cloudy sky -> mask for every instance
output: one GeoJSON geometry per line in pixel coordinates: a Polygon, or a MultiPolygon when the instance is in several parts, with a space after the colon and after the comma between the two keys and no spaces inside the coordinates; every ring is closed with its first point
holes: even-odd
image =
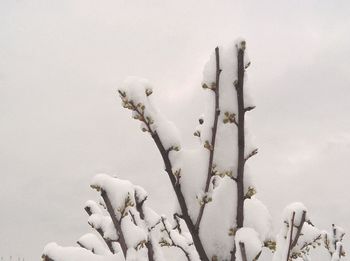
{"type": "Polygon", "coordinates": [[[245,37],[252,65],[249,69],[249,81],[257,107],[251,117],[251,130],[261,153],[250,163],[260,197],[265,202],[276,221],[284,206],[293,201],[303,201],[308,207],[315,224],[326,229],[333,221],[350,231],[349,189],[350,131],[350,15],[350,2],[346,0],[328,1],[305,0],[283,1],[186,0],[170,1],[166,0],[0,0],[0,255],[25,257],[29,261],[38,260],[45,243],[55,241],[62,245],[72,245],[88,228],[83,207],[85,201],[96,196],[89,188],[89,182],[94,174],[104,172],[128,179],[143,186],[150,192],[152,205],[159,213],[169,213],[168,205],[170,187],[166,176],[161,175],[162,164],[151,139],[139,131],[138,124],[130,119],[129,112],[122,109],[115,90],[128,75],[147,77],[155,86],[155,97],[160,109],[178,125],[187,146],[193,145],[195,140],[192,134],[203,106],[200,85],[203,67],[215,45],[228,43],[238,37],[245,37]]]}

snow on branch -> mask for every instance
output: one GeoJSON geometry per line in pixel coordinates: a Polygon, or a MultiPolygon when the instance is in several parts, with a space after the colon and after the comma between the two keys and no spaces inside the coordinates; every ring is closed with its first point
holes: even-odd
{"type": "Polygon", "coordinates": [[[332,258],[332,261],[337,261],[341,259],[341,257],[345,256],[345,253],[343,248],[343,244],[342,242],[345,235],[344,229],[340,227],[333,224],[332,223],[332,228],[330,232],[324,232],[323,235],[323,244],[324,246],[327,250],[332,258]]]}
{"type": "Polygon", "coordinates": [[[180,171],[173,171],[172,163],[169,156],[170,152],[174,151],[176,152],[180,150],[180,144],[176,129],[173,124],[166,120],[160,113],[155,110],[149,97],[152,93],[151,86],[147,80],[135,78],[128,78],[124,83],[122,88],[118,91],[122,100],[123,106],[133,112],[133,117],[141,122],[142,130],[150,133],[162,157],[165,167],[165,168],[174,190],[182,213],[182,216],[192,236],[194,244],[201,258],[206,261],[208,258],[206,254],[196,228],[188,212],[188,207],[180,185],[179,179],[181,178],[180,171]]]}
{"type": "Polygon", "coordinates": [[[257,192],[249,171],[247,161],[259,152],[250,142],[245,114],[256,108],[249,97],[249,87],[246,75],[247,69],[251,64],[246,51],[246,40],[239,39],[234,43],[224,47],[216,47],[204,69],[202,85],[206,101],[203,114],[199,118],[199,124],[194,133],[200,142],[193,149],[182,148],[180,136],[175,125],[164,117],[152,103],[153,87],[148,80],[134,77],[127,78],[118,91],[123,107],[132,112],[132,117],[141,123],[141,130],[149,134],[153,140],[163,160],[165,171],[169,178],[180,209],[169,219],[156,213],[148,205],[148,194],[144,189],[129,182],[103,174],[96,175],[91,182],[91,187],[100,193],[100,204],[90,200],[85,203],[85,210],[88,215],[88,223],[96,234],[89,233],[83,236],[77,241],[78,247],[62,247],[54,243],[47,244],[43,252],[43,261],[154,261],[179,260],[202,261],[255,261],[259,259],[268,260],[264,254],[270,250],[269,254],[273,261],[294,261],[309,260],[312,249],[322,246],[327,250],[331,261],[340,261],[345,255],[343,244],[344,230],[334,224],[330,232],[321,231],[311,223],[306,207],[300,203],[293,203],[284,210],[282,227],[276,238],[271,233],[271,217],[267,208],[257,197],[257,192]]]}
{"type": "Polygon", "coordinates": [[[310,251],[315,248],[321,245],[322,240],[323,236],[323,232],[322,232],[314,226],[308,217],[306,207],[302,203],[293,203],[286,207],[284,211],[284,225],[277,237],[277,247],[276,252],[274,256],[274,261],[287,261],[294,260],[300,258],[303,260],[309,260],[310,251]]]}
{"type": "Polygon", "coordinates": [[[46,261],[82,261],[80,260],[89,261],[126,261],[121,253],[108,255],[97,255],[86,249],[79,247],[62,247],[54,243],[50,243],[44,248],[42,257],[46,261]]]}

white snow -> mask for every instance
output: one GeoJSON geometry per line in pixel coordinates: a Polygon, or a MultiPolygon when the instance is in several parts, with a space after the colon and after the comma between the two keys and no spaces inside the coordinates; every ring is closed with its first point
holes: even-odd
{"type": "Polygon", "coordinates": [[[97,255],[94,254],[90,251],[80,247],[62,247],[58,245],[55,243],[50,243],[44,248],[43,253],[43,255],[45,255],[49,257],[55,261],[125,261],[124,257],[123,257],[122,253],[118,253],[114,255],[105,256],[97,255]]]}
{"type": "Polygon", "coordinates": [[[94,234],[90,233],[88,233],[79,238],[77,242],[83,246],[81,247],[83,247],[89,250],[98,255],[108,256],[112,254],[107,247],[107,245],[94,234]]]}
{"type": "Polygon", "coordinates": [[[236,260],[238,261],[242,261],[242,252],[244,248],[245,250],[247,260],[254,260],[257,256],[262,250],[262,242],[260,241],[258,233],[253,229],[251,228],[243,227],[236,232],[235,240],[236,248],[236,260]],[[245,244],[243,248],[241,244],[245,244]]]}

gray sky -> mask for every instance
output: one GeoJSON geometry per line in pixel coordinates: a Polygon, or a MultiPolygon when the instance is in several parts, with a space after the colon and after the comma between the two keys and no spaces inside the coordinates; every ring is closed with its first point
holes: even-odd
{"type": "Polygon", "coordinates": [[[195,142],[192,134],[202,107],[200,85],[203,66],[216,45],[229,42],[240,36],[246,38],[252,65],[249,69],[249,82],[258,108],[251,115],[251,129],[261,153],[250,163],[260,197],[270,209],[276,221],[285,205],[296,200],[302,201],[308,206],[315,223],[325,228],[334,221],[350,231],[349,189],[348,164],[350,157],[350,68],[350,2],[346,0],[330,1],[281,1],[137,0],[59,0],[1,0],[0,8],[0,255],[24,256],[29,261],[38,260],[45,243],[52,241],[71,246],[79,236],[88,231],[83,205],[86,200],[96,196],[89,188],[89,181],[94,174],[104,172],[128,179],[143,186],[150,192],[153,207],[160,213],[167,213],[170,187],[166,176],[161,175],[162,165],[158,154],[150,139],[139,130],[138,125],[120,105],[116,90],[124,78],[130,75],[146,77],[154,83],[157,103],[162,111],[179,126],[185,141],[189,146],[195,142]]]}

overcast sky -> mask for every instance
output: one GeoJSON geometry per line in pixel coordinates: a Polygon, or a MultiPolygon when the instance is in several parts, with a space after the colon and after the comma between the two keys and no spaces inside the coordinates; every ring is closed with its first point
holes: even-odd
{"type": "Polygon", "coordinates": [[[97,197],[89,188],[89,182],[94,174],[103,172],[121,177],[143,186],[150,192],[152,205],[159,213],[170,213],[168,208],[170,186],[166,176],[162,175],[162,164],[157,151],[150,138],[139,131],[138,123],[130,119],[130,113],[121,108],[116,92],[124,78],[130,75],[142,76],[154,83],[156,101],[162,111],[179,126],[188,147],[196,141],[192,135],[203,106],[200,85],[203,66],[216,45],[228,43],[238,37],[243,37],[247,40],[249,56],[252,62],[248,76],[257,108],[251,115],[251,129],[260,153],[251,161],[250,168],[254,175],[259,196],[271,210],[274,220],[278,220],[280,213],[285,205],[296,200],[305,202],[316,225],[326,228],[333,222],[345,227],[350,232],[349,188],[350,136],[350,4],[349,0],[325,1],[300,1],[166,0],[0,0],[0,255],[25,257],[29,261],[38,260],[45,243],[56,241],[62,245],[71,245],[89,229],[83,207],[85,200],[97,197]]]}

